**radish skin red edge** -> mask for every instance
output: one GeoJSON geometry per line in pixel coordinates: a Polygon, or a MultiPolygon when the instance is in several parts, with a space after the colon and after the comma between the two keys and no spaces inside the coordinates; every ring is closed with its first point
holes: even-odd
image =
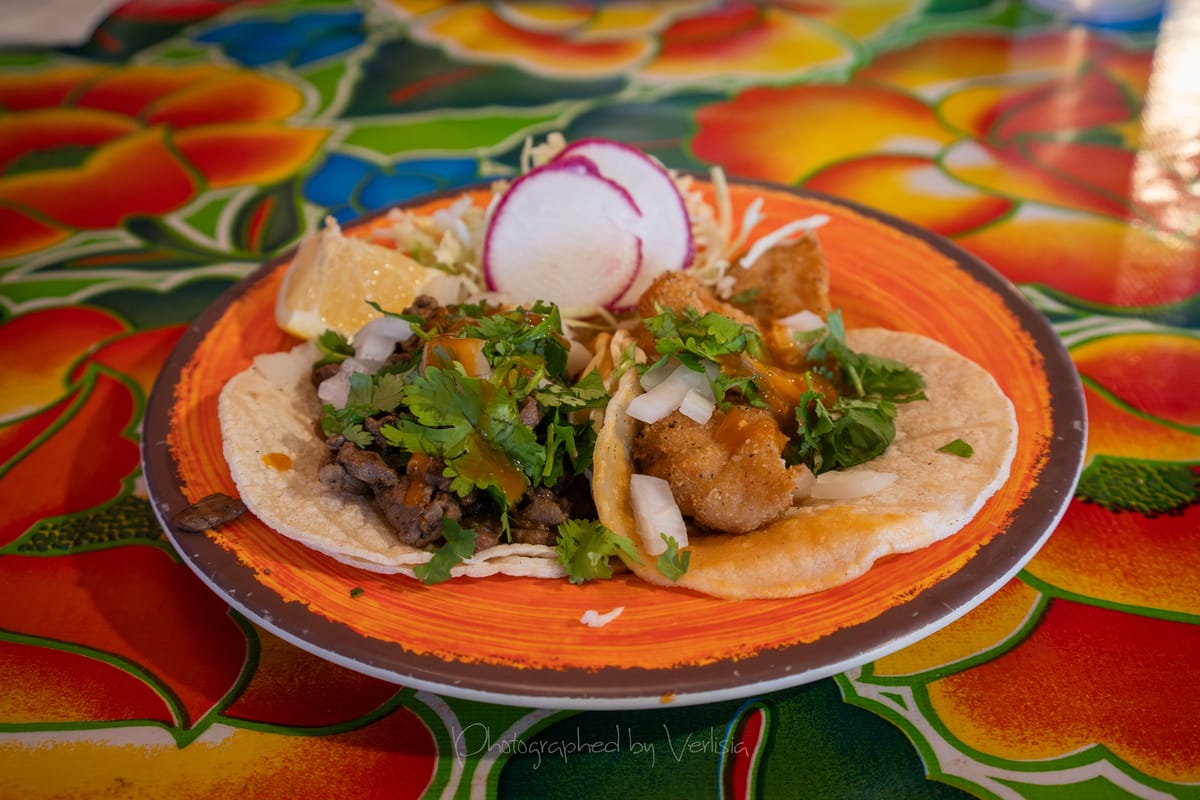
{"type": "Polygon", "coordinates": [[[614,310],[626,310],[633,307],[641,295],[657,276],[664,272],[688,269],[694,259],[695,245],[685,202],[669,173],[655,160],[632,147],[612,140],[593,138],[576,141],[564,148],[550,164],[581,158],[586,159],[593,164],[599,175],[613,181],[627,191],[642,213],[636,232],[643,242],[642,263],[639,274],[631,287],[611,305],[614,310]]]}
{"type": "Polygon", "coordinates": [[[586,158],[556,159],[515,179],[493,209],[485,236],[481,258],[486,286],[519,302],[549,301],[569,310],[601,306],[610,309],[630,291],[638,277],[643,259],[643,242],[637,232],[641,227],[642,213],[634,198],[621,185],[600,175],[595,165],[586,158]]]}

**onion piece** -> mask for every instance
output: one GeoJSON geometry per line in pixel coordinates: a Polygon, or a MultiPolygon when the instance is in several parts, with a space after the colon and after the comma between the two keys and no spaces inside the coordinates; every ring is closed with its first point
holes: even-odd
{"type": "Polygon", "coordinates": [[[699,424],[704,425],[709,421],[715,409],[715,404],[710,391],[708,397],[694,389],[688,389],[678,407],[678,411],[699,424]]]}
{"type": "Polygon", "coordinates": [[[792,221],[765,235],[753,243],[747,252],[739,261],[739,265],[743,268],[749,268],[768,250],[798,233],[810,231],[828,223],[831,219],[828,215],[818,214],[812,216],[792,221]]]}
{"type": "Polygon", "coordinates": [[[627,407],[628,415],[642,422],[649,424],[656,422],[679,409],[687,392],[693,390],[713,400],[709,372],[697,372],[680,363],[669,375],[650,390],[634,398],[627,407]]]}
{"type": "Polygon", "coordinates": [[[344,408],[348,399],[350,388],[349,377],[350,373],[340,370],[321,382],[317,388],[317,395],[323,404],[327,404],[339,409],[344,408]]]}
{"type": "Polygon", "coordinates": [[[816,480],[816,477],[808,466],[801,464],[797,470],[793,490],[793,501],[799,502],[810,497],[816,480]]]}
{"type": "Polygon", "coordinates": [[[580,622],[585,625],[596,628],[602,627],[617,618],[624,611],[624,606],[618,606],[608,612],[602,614],[594,609],[587,609],[580,618],[580,622]]]}
{"type": "Polygon", "coordinates": [[[797,332],[807,332],[817,330],[826,326],[826,322],[817,314],[809,310],[806,309],[776,320],[776,324],[797,332]]]}
{"type": "Polygon", "coordinates": [[[681,512],[674,499],[668,482],[657,477],[640,474],[632,474],[630,481],[631,501],[639,535],[644,549],[650,556],[659,556],[668,549],[663,536],[673,538],[681,550],[688,545],[687,529],[681,512]]]}
{"type": "Polygon", "coordinates": [[[817,476],[810,495],[813,500],[838,500],[853,499],[871,495],[888,487],[897,480],[898,474],[860,469],[851,471],[832,471],[823,473],[817,476]]]}
{"type": "Polygon", "coordinates": [[[355,333],[352,340],[356,358],[363,361],[383,362],[392,354],[397,343],[406,340],[413,335],[411,324],[407,321],[393,316],[384,315],[371,320],[355,333]]]}

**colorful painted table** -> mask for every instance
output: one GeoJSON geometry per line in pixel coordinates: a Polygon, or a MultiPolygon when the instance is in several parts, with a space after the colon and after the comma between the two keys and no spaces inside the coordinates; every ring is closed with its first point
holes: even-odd
{"type": "Polygon", "coordinates": [[[490,4],[403,0],[369,6],[311,0],[240,3],[133,0],[106,17],[86,43],[50,49],[10,46],[0,52],[0,754],[1,797],[863,797],[1200,797],[1200,701],[1190,683],[1200,664],[1200,300],[1200,60],[1200,19],[1193,4],[956,1],[490,4]],[[728,174],[851,198],[946,237],[1011,280],[1060,336],[1081,376],[1088,417],[1086,468],[1052,536],[1022,571],[979,607],[931,636],[874,662],[790,689],[703,704],[635,710],[555,710],[477,702],[389,683],[316,658],[234,611],[197,579],[166,540],[147,499],[138,459],[148,394],[163,363],[194,320],[233,284],[291,245],[327,212],[345,221],[400,201],[513,171],[524,139],[553,131],[631,141],[677,169],[723,168],[728,174]]]}

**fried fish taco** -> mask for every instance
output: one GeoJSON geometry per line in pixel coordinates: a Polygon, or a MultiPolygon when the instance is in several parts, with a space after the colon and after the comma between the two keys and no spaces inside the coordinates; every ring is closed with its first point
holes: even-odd
{"type": "MultiPolygon", "coordinates": [[[[757,318],[679,274],[663,277],[647,291],[638,307],[644,320],[630,332],[619,332],[610,344],[613,362],[641,362],[609,377],[614,390],[596,443],[593,490],[600,519],[608,528],[635,541],[639,553],[627,565],[645,580],[730,599],[792,597],[831,588],[863,574],[880,558],[925,547],[961,529],[1005,481],[1015,452],[1017,428],[1014,407],[988,372],[950,348],[920,335],[880,329],[842,330],[840,316],[818,301],[816,312],[787,307],[785,286],[772,287],[772,318],[784,311],[800,329],[757,318]]],[[[813,304],[811,277],[797,279],[799,303],[813,304]]],[[[751,311],[768,301],[750,302],[751,311]]]]}

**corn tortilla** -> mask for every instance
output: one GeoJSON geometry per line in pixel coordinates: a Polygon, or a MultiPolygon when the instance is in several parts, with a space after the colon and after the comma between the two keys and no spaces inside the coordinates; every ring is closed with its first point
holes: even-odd
{"type": "Polygon", "coordinates": [[[653,584],[678,586],[726,599],[786,598],[836,587],[863,574],[881,557],[921,549],[962,529],[1007,479],[1016,448],[1017,426],[1014,406],[986,370],[943,344],[915,334],[877,329],[849,330],[846,341],[855,350],[899,360],[924,375],[928,400],[898,405],[896,438],[883,456],[845,471],[865,470],[897,474],[897,479],[888,487],[869,496],[850,500],[805,500],[763,528],[739,535],[689,530],[690,567],[675,583],[657,572],[655,558],[643,550],[631,507],[630,476],[637,470],[630,452],[638,423],[625,413],[629,403],[640,391],[634,369],[622,374],[599,433],[594,459],[593,492],[600,520],[613,531],[628,536],[638,547],[641,564],[628,560],[629,569],[653,584]],[[954,439],[963,439],[975,449],[969,459],[937,450],[954,439]]]}

